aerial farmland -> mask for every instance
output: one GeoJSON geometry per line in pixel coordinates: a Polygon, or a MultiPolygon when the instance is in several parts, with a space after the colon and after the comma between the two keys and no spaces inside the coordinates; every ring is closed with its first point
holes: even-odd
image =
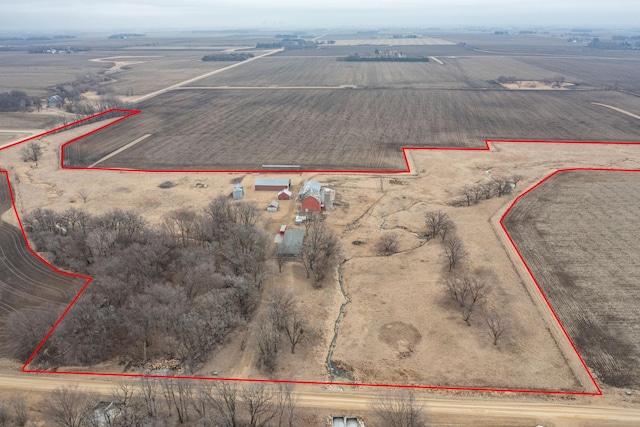
{"type": "Polygon", "coordinates": [[[320,387],[413,387],[447,395],[510,393],[524,399],[608,399],[604,406],[640,389],[635,303],[637,299],[636,194],[640,156],[640,89],[638,52],[600,51],[553,34],[504,36],[470,32],[429,34],[395,41],[387,33],[374,36],[359,33],[313,34],[313,49],[273,47],[274,34],[155,36],[143,42],[79,39],[74,45],[93,44],[91,50],[70,54],[68,62],[22,51],[0,52],[0,71],[9,73],[0,91],[22,87],[46,105],[37,111],[0,113],[0,282],[2,289],[0,355],[32,372],[126,375],[310,383],[320,387]],[[289,178],[294,196],[312,179],[331,194],[319,215],[303,212],[299,200],[283,200],[269,213],[266,208],[278,195],[253,189],[257,178],[289,178]],[[277,250],[279,232],[305,230],[302,256],[282,259],[277,250]],[[82,86],[85,90],[61,106],[48,105],[51,95],[82,86]],[[36,335],[22,341],[15,331],[29,330],[29,314],[42,309],[36,335]],[[247,53],[245,61],[201,61],[201,57],[247,53]],[[312,237],[334,252],[309,258],[312,237]],[[266,336],[272,336],[277,350],[265,356],[266,336]],[[78,106],[105,107],[84,116],[78,106]],[[389,57],[420,58],[420,62],[388,61],[389,57]],[[239,183],[244,189],[238,200],[230,194],[239,183]],[[305,318],[290,331],[287,320],[305,318]],[[33,72],[21,76],[19,63],[33,72]]]}

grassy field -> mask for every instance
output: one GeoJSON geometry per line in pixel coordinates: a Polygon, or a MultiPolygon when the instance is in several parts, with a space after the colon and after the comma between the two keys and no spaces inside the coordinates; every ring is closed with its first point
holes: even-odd
{"type": "Polygon", "coordinates": [[[637,307],[640,296],[640,287],[637,282],[640,259],[638,244],[640,237],[636,214],[640,206],[640,174],[616,172],[572,172],[558,174],[537,188],[516,204],[504,221],[506,227],[581,354],[599,380],[610,386],[640,388],[640,317],[637,307]]]}
{"type": "MultiPolygon", "coordinates": [[[[255,169],[264,164],[299,164],[308,169],[405,169],[401,147],[456,146],[484,146],[484,139],[551,139],[603,141],[612,140],[638,140],[636,119],[591,103],[600,92],[535,93],[514,91],[380,90],[283,90],[181,90],[167,93],[140,104],[143,113],[71,145],[65,151],[67,166],[88,166],[114,151],[147,134],[152,135],[136,145],[103,162],[98,166],[146,169],[255,169]]],[[[609,92],[607,102],[613,102],[609,92]]]]}

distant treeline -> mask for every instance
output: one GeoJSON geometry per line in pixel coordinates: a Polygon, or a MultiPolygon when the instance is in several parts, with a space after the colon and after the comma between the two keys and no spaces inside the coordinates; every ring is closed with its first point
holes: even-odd
{"type": "Polygon", "coordinates": [[[40,100],[36,97],[30,97],[25,92],[17,90],[13,90],[9,92],[0,93],[0,112],[5,112],[26,111],[30,107],[36,107],[39,111],[40,107],[40,100]]]}
{"type": "Polygon", "coordinates": [[[279,42],[260,42],[256,44],[256,48],[261,49],[276,49],[283,48],[287,50],[298,49],[313,49],[317,48],[317,43],[313,41],[306,40],[302,38],[297,38],[297,35],[296,38],[284,38],[279,42]]]}
{"type": "MultiPolygon", "coordinates": [[[[626,37],[622,36],[614,36],[611,41],[603,41],[596,37],[587,45],[591,48],[607,50],[636,50],[640,49],[640,41],[635,41],[629,42],[626,37]]],[[[629,37],[630,40],[637,40],[637,37],[629,37]]]]}
{"type": "Polygon", "coordinates": [[[338,58],[339,61],[362,62],[429,62],[429,57],[397,57],[375,56],[362,56],[355,54],[346,57],[338,58]]]}
{"type": "Polygon", "coordinates": [[[259,49],[278,49],[283,47],[282,43],[280,42],[266,43],[268,42],[260,42],[256,44],[256,48],[259,49]]]}
{"type": "Polygon", "coordinates": [[[50,40],[71,39],[75,39],[77,36],[67,35],[54,35],[53,37],[43,36],[18,37],[0,37],[0,40],[15,41],[39,41],[50,40]]]}
{"type": "Polygon", "coordinates": [[[57,46],[53,47],[49,46],[50,47],[32,47],[28,49],[28,53],[37,54],[67,53],[72,53],[89,51],[92,49],[89,47],[67,47],[57,46]]]}
{"type": "Polygon", "coordinates": [[[250,53],[237,53],[225,53],[206,55],[202,58],[202,61],[243,61],[250,58],[254,58],[254,55],[250,53]]]}
{"type": "Polygon", "coordinates": [[[109,36],[109,39],[124,39],[132,37],[142,37],[146,36],[145,34],[127,33],[124,33],[120,34],[116,34],[109,36]]]}

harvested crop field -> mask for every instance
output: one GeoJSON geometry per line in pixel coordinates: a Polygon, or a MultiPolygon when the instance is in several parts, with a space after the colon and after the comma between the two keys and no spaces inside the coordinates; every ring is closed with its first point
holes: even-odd
{"type": "Polygon", "coordinates": [[[639,269],[640,259],[638,248],[640,237],[637,214],[640,210],[640,174],[604,171],[575,171],[558,173],[529,193],[513,207],[503,222],[509,233],[583,358],[598,380],[610,386],[640,388],[640,315],[637,304],[640,299],[639,269]]]}
{"type": "Polygon", "coordinates": [[[569,76],[567,80],[577,82],[586,82],[595,86],[606,87],[610,89],[614,88],[632,91],[640,91],[640,75],[637,70],[640,69],[640,59],[636,58],[595,58],[591,57],[579,58],[547,58],[529,57],[520,59],[524,63],[533,66],[543,68],[549,70],[549,74],[553,75],[553,73],[569,76]]]}
{"type": "MultiPolygon", "coordinates": [[[[265,89],[234,90],[224,89],[185,89],[170,92],[141,103],[142,113],[65,147],[65,163],[67,167],[100,167],[165,170],[170,169],[213,170],[259,169],[265,164],[295,164],[310,170],[407,170],[401,147],[483,147],[485,139],[530,139],[612,141],[637,141],[637,120],[621,113],[590,103],[598,100],[599,92],[536,93],[515,91],[380,90],[319,89],[315,90],[265,89]],[[97,164],[103,157],[146,135],[150,135],[129,148],[97,164]]],[[[615,98],[608,96],[607,101],[615,104],[615,98]]]]}
{"type": "MultiPolygon", "coordinates": [[[[5,329],[5,323],[9,314],[18,309],[25,308],[36,308],[49,303],[68,303],[71,290],[77,292],[83,280],[63,275],[56,272],[29,251],[20,228],[12,224],[17,222],[13,209],[6,172],[0,170],[0,328],[0,358],[8,355],[7,343],[8,333],[5,329]]],[[[60,313],[64,309],[61,304],[60,313]]]]}
{"type": "MultiPolygon", "coordinates": [[[[255,61],[243,67],[218,74],[191,84],[190,86],[329,86],[351,85],[370,88],[496,88],[495,80],[502,75],[516,75],[525,79],[540,79],[552,77],[554,74],[543,68],[525,63],[513,58],[502,58],[498,61],[490,57],[441,58],[442,65],[433,60],[426,62],[353,62],[341,61],[332,57],[282,57],[274,56],[255,61]]],[[[370,47],[369,56],[375,50],[370,47]]]]}

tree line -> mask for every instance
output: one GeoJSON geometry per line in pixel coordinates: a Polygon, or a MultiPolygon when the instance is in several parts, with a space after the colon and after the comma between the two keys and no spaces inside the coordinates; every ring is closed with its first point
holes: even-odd
{"type": "Polygon", "coordinates": [[[202,57],[201,61],[243,61],[254,57],[254,55],[250,53],[241,53],[234,52],[230,53],[223,53],[206,55],[202,57]]]}
{"type": "MultiPolygon", "coordinates": [[[[215,198],[201,213],[185,209],[168,214],[162,227],[152,227],[135,211],[115,209],[101,215],[92,215],[75,207],[59,213],[46,209],[37,209],[24,217],[24,226],[36,250],[43,253],[55,266],[92,277],[93,281],[47,342],[34,362],[43,368],[61,365],[90,365],[116,358],[133,368],[150,366],[147,362],[178,361],[171,367],[186,372],[194,372],[210,353],[224,342],[230,332],[250,320],[259,302],[266,273],[268,237],[257,225],[260,210],[254,203],[232,202],[226,197],[215,198]]],[[[12,356],[25,361],[54,323],[61,307],[50,305],[36,309],[24,309],[11,314],[6,325],[12,356]]]]}
{"type": "Polygon", "coordinates": [[[269,386],[262,384],[243,384],[218,381],[199,381],[171,378],[164,379],[143,377],[135,380],[123,380],[115,384],[111,393],[104,396],[82,389],[76,384],[56,388],[38,402],[38,411],[30,410],[22,395],[5,402],[0,402],[0,426],[9,425],[14,426],[37,425],[37,411],[46,422],[46,426],[72,427],[117,427],[161,425],[184,425],[208,427],[292,427],[298,424],[300,416],[292,385],[269,386]]]}
{"type": "MultiPolygon", "coordinates": [[[[305,412],[300,406],[292,384],[267,385],[263,383],[237,383],[222,381],[199,381],[170,378],[165,379],[144,377],[116,382],[111,391],[101,395],[73,384],[56,388],[36,401],[34,407],[27,404],[26,395],[19,393],[12,398],[0,402],[0,426],[13,426],[40,425],[62,427],[113,427],[178,425],[208,427],[289,427],[326,422],[326,415],[305,412]]],[[[424,404],[418,400],[417,392],[398,389],[379,394],[359,418],[369,424],[391,427],[426,427],[431,424],[424,404]]]]}
{"type": "Polygon", "coordinates": [[[20,111],[25,112],[32,108],[39,110],[41,109],[41,100],[37,97],[29,96],[26,92],[19,90],[11,90],[11,91],[0,93],[0,112],[16,112],[20,111]]]}

